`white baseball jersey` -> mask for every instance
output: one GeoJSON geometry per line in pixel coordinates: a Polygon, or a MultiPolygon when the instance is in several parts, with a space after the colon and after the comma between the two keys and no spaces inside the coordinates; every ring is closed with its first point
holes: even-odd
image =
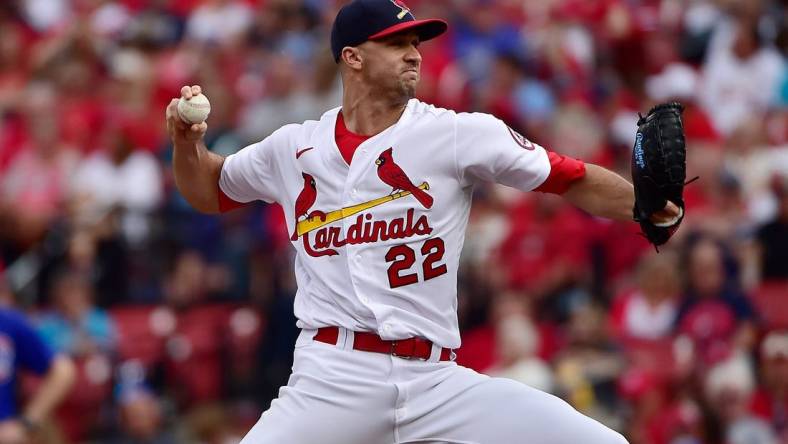
{"type": "Polygon", "coordinates": [[[493,181],[525,191],[533,190],[545,181],[552,169],[547,153],[489,114],[453,112],[411,99],[398,123],[358,145],[349,166],[342,156],[335,142],[335,126],[340,107],[326,112],[320,120],[284,126],[263,141],[248,146],[225,160],[219,183],[220,189],[230,199],[244,203],[259,199],[282,204],[297,253],[295,267],[298,288],[294,309],[300,328],[313,329],[326,326],[340,326],[351,330],[376,332],[384,339],[424,337],[445,348],[460,347],[457,313],[457,271],[470,209],[473,185],[481,181],[493,181]]]}

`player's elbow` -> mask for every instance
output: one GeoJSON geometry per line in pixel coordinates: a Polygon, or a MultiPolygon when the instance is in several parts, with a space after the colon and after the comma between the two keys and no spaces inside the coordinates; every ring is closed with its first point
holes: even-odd
{"type": "Polygon", "coordinates": [[[191,205],[193,209],[202,214],[215,215],[220,213],[220,209],[219,207],[218,200],[212,200],[209,196],[209,198],[203,196],[199,197],[186,198],[187,202],[191,205]]]}
{"type": "Polygon", "coordinates": [[[218,185],[224,158],[207,152],[201,157],[202,161],[196,162],[194,158],[182,157],[184,152],[176,149],[173,161],[173,169],[175,185],[182,196],[196,211],[206,214],[216,214],[220,213],[219,200],[219,189],[218,185]]]}
{"type": "Polygon", "coordinates": [[[198,212],[205,214],[218,214],[220,211],[218,196],[218,192],[215,187],[205,186],[201,187],[192,182],[186,181],[180,181],[176,175],[176,185],[180,193],[190,206],[198,212]]]}
{"type": "Polygon", "coordinates": [[[198,212],[202,214],[209,215],[217,215],[221,212],[217,209],[212,208],[207,206],[203,206],[197,207],[198,206],[193,206],[194,209],[198,212]]]}

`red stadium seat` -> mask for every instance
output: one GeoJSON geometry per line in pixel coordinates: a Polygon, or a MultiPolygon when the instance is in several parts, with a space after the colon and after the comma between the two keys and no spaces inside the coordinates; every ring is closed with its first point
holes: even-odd
{"type": "Polygon", "coordinates": [[[177,313],[177,323],[173,334],[168,338],[166,346],[166,367],[168,385],[173,388],[180,403],[186,405],[219,399],[222,393],[223,383],[224,363],[222,349],[228,334],[227,321],[232,309],[230,305],[212,304],[190,308],[177,313]]]}
{"type": "Polygon", "coordinates": [[[109,357],[101,354],[96,354],[74,359],[78,370],[75,388],[58,410],[57,415],[58,420],[64,432],[69,438],[71,442],[82,442],[90,436],[91,430],[97,423],[104,403],[111,399],[112,387],[112,363],[109,357]]]}
{"type": "MultiPolygon", "coordinates": [[[[85,442],[90,436],[100,417],[101,410],[105,403],[111,400],[112,388],[112,374],[113,370],[111,357],[100,353],[96,353],[85,356],[73,358],[77,371],[75,384],[62,403],[58,408],[55,415],[55,420],[60,430],[69,442],[85,442]]],[[[22,393],[24,398],[29,399],[41,384],[41,378],[26,373],[22,379],[22,393]]]]}
{"type": "Polygon", "coordinates": [[[175,328],[175,316],[171,310],[162,306],[127,306],[113,309],[109,312],[117,327],[118,335],[118,351],[120,361],[137,360],[148,370],[164,360],[164,345],[167,337],[175,328]]]}
{"type": "Polygon", "coordinates": [[[232,308],[226,320],[229,334],[226,339],[228,370],[233,381],[248,380],[253,380],[256,361],[256,355],[262,336],[261,334],[264,328],[263,318],[258,311],[246,306],[232,308]]]}
{"type": "Polygon", "coordinates": [[[261,313],[251,307],[243,306],[238,306],[230,309],[226,320],[229,334],[229,348],[238,350],[235,353],[239,353],[257,345],[260,340],[260,334],[265,326],[261,313]]]}

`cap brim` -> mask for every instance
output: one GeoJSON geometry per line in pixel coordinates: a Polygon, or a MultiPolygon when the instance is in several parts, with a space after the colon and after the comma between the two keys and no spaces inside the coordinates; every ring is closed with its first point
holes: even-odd
{"type": "Polygon", "coordinates": [[[423,20],[413,20],[397,24],[383,30],[369,37],[369,41],[379,39],[401,32],[408,30],[417,30],[420,40],[424,41],[432,39],[444,33],[448,28],[448,23],[440,19],[425,19],[423,20]]]}

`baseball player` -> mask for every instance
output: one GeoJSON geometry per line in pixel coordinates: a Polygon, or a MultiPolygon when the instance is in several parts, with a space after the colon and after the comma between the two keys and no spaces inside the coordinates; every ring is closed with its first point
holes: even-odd
{"type": "MultiPolygon", "coordinates": [[[[394,0],[354,0],[340,10],[333,25],[330,44],[344,84],[342,107],[327,111],[319,120],[284,126],[265,139],[226,158],[208,152],[202,142],[207,124],[185,125],[177,116],[177,98],[167,108],[168,129],[174,145],[174,170],[178,189],[196,209],[209,213],[222,212],[255,200],[281,203],[296,253],[295,267],[298,289],[294,307],[301,333],[296,343],[292,377],[244,440],[242,444],[542,443],[626,443],[624,437],[578,412],[558,398],[513,381],[487,377],[454,363],[454,350],[460,347],[457,314],[457,271],[475,183],[493,181],[525,191],[557,193],[593,215],[632,221],[634,200],[633,185],[610,171],[547,151],[488,114],[460,113],[435,107],[414,98],[420,75],[420,43],[443,34],[448,25],[439,19],[418,20],[402,2],[394,0]]],[[[653,216],[659,223],[679,219],[680,208],[671,203],[653,216]]],[[[180,90],[185,99],[202,92],[198,85],[180,90]]]]}

